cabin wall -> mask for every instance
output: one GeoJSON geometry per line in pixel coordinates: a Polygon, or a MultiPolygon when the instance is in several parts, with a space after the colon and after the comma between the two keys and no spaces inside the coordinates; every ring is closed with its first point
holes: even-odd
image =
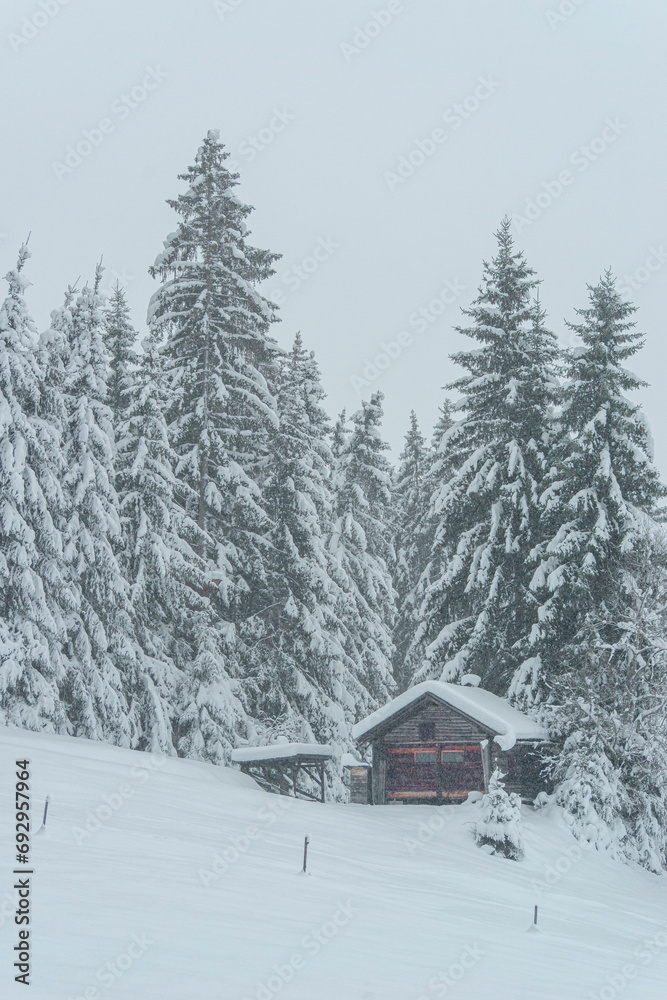
{"type": "Polygon", "coordinates": [[[372,749],[372,800],[373,804],[386,804],[386,756],[383,744],[374,743],[372,749]]]}
{"type": "Polygon", "coordinates": [[[499,750],[492,751],[492,768],[497,765],[505,776],[503,782],[507,792],[517,792],[524,800],[532,801],[541,790],[548,790],[548,783],[541,774],[542,762],[538,747],[531,744],[517,743],[511,751],[503,752],[499,750]]]}
{"type": "Polygon", "coordinates": [[[393,747],[427,745],[435,743],[454,743],[479,742],[490,735],[488,730],[462,715],[448,705],[434,703],[425,706],[390,731],[385,738],[386,745],[393,747]],[[425,739],[420,737],[420,728],[430,724],[434,725],[434,737],[425,739]]]}
{"type": "Polygon", "coordinates": [[[360,767],[350,767],[350,802],[356,804],[370,804],[372,801],[372,789],[371,785],[372,777],[372,770],[370,766],[366,767],[358,766],[360,767]]]}

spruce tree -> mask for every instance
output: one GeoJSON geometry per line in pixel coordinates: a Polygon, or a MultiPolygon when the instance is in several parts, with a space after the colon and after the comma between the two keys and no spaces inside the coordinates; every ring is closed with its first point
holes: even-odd
{"type": "Polygon", "coordinates": [[[276,310],[259,292],[256,285],[270,276],[276,255],[249,245],[246,218],[252,210],[235,196],[239,177],[224,166],[227,155],[216,132],[208,133],[192,165],[180,178],[188,184],[186,192],[170,202],[180,221],[150,271],[163,282],[151,301],[149,320],[154,335],[166,338],[164,353],[170,369],[175,401],[168,414],[171,444],[177,456],[176,476],[185,486],[176,496],[200,530],[200,553],[206,562],[210,582],[206,596],[211,600],[215,623],[200,633],[195,644],[181,721],[180,751],[222,761],[238,734],[247,728],[240,677],[248,671],[247,659],[262,630],[262,617],[274,603],[266,570],[266,536],[271,526],[260,490],[267,472],[269,432],[278,422],[270,384],[275,376],[276,345],[268,333],[276,310]]]}
{"type": "Polygon", "coordinates": [[[20,250],[16,268],[7,274],[8,294],[0,309],[0,586],[0,721],[33,730],[68,732],[67,714],[59,693],[68,665],[62,649],[66,638],[66,616],[72,597],[63,562],[62,543],[57,523],[63,500],[60,486],[59,437],[57,427],[41,415],[44,402],[41,389],[43,373],[37,362],[38,336],[23,296],[28,283],[23,270],[30,253],[24,245],[20,250]]]}
{"type": "Polygon", "coordinates": [[[142,654],[133,695],[139,715],[142,748],[169,753],[174,751],[174,730],[180,711],[180,699],[195,632],[206,630],[212,617],[206,592],[209,581],[202,558],[196,554],[200,534],[197,526],[175,499],[176,491],[182,495],[186,484],[177,481],[174,474],[176,457],[170,443],[165,416],[172,398],[165,362],[157,342],[147,337],[134,380],[128,383],[128,403],[120,422],[124,432],[117,442],[117,481],[123,538],[122,569],[128,584],[136,638],[142,654]]]}
{"type": "Polygon", "coordinates": [[[65,398],[66,372],[71,350],[73,319],[73,305],[76,295],[76,289],[70,285],[65,293],[63,305],[51,312],[51,322],[49,328],[40,335],[38,349],[38,363],[42,374],[43,386],[40,405],[40,416],[55,428],[59,436],[60,443],[58,454],[62,473],[64,469],[64,457],[62,453],[62,443],[66,434],[68,419],[67,407],[65,398]]]}
{"type": "Polygon", "coordinates": [[[275,606],[272,614],[264,618],[265,635],[261,638],[261,656],[254,676],[258,687],[258,716],[282,719],[294,739],[332,743],[344,750],[351,750],[350,727],[358,715],[372,710],[377,703],[362,682],[363,669],[357,636],[356,606],[349,599],[351,584],[334,561],[326,545],[332,529],[333,497],[331,478],[332,455],[327,440],[329,422],[322,405],[324,394],[313,353],[305,350],[298,334],[291,351],[280,363],[277,394],[279,425],[271,437],[271,455],[264,493],[271,521],[269,569],[275,606]]]}
{"type": "Polygon", "coordinates": [[[395,649],[393,671],[399,690],[405,690],[410,684],[411,676],[406,661],[408,651],[413,643],[418,621],[418,609],[416,605],[416,588],[427,566],[430,554],[430,538],[426,527],[429,503],[428,485],[429,457],[426,441],[419,428],[415,411],[410,412],[410,428],[406,435],[393,490],[396,531],[394,542],[395,556],[393,575],[397,604],[397,614],[393,637],[395,649]]]}
{"type": "Polygon", "coordinates": [[[565,668],[553,683],[550,703],[543,711],[552,724],[552,739],[559,749],[551,761],[551,771],[557,783],[555,800],[563,806],[570,827],[577,838],[639,863],[655,872],[667,864],[667,656],[664,639],[667,628],[667,550],[663,533],[648,521],[632,552],[622,557],[617,589],[596,612],[589,612],[571,647],[564,650],[565,668]]]}
{"type": "Polygon", "coordinates": [[[99,289],[103,269],[98,266],[93,286],[85,285],[72,310],[70,350],[65,375],[65,386],[68,422],[63,443],[66,469],[63,480],[67,506],[63,532],[66,562],[80,598],[77,611],[68,622],[70,665],[63,693],[76,734],[128,746],[136,745],[139,729],[136,706],[127,700],[136,686],[138,664],[126,584],[116,555],[122,541],[115,483],[113,431],[108,403],[109,358],[104,345],[103,299],[99,289]]]}
{"type": "Polygon", "coordinates": [[[658,871],[665,862],[667,735],[664,728],[667,682],[663,635],[666,627],[667,579],[664,546],[653,520],[665,491],[651,460],[651,438],[640,407],[626,396],[644,385],[626,367],[626,361],[640,349],[644,337],[635,331],[634,307],[621,298],[608,271],[596,287],[589,287],[590,307],[578,311],[580,321],[570,325],[582,343],[569,354],[558,462],[545,495],[545,518],[550,531],[538,552],[533,588],[541,604],[534,644],[544,665],[545,713],[551,723],[552,739],[560,748],[552,762],[557,800],[563,806],[576,836],[658,871]]]}
{"type": "Polygon", "coordinates": [[[640,407],[626,396],[644,386],[624,365],[643,345],[643,336],[635,331],[635,307],[623,300],[609,271],[594,288],[589,286],[590,306],[577,312],[581,322],[568,324],[582,344],[568,353],[567,374],[553,474],[548,478],[544,494],[544,541],[534,553],[536,570],[531,586],[539,602],[539,624],[532,641],[550,679],[564,669],[564,652],[590,613],[598,614],[616,595],[623,570],[622,556],[633,551],[636,538],[642,535],[644,516],[654,514],[665,492],[652,461],[652,440],[640,407]]]}
{"type": "Polygon", "coordinates": [[[516,673],[522,678],[528,640],[536,613],[536,601],[530,590],[529,555],[539,541],[541,485],[549,466],[551,408],[556,398],[557,349],[555,338],[544,326],[542,311],[534,300],[536,281],[522,254],[515,251],[507,218],[497,234],[498,251],[491,264],[486,263],[478,296],[465,312],[472,324],[457,330],[480,344],[477,349],[456,353],[452,358],[467,373],[449,387],[465,394],[458,405],[464,416],[446,436],[455,471],[450,481],[437,490],[431,501],[431,513],[437,521],[433,559],[441,568],[439,576],[429,581],[421,611],[423,624],[415,642],[425,644],[427,659],[415,676],[417,681],[432,677],[453,680],[470,671],[480,675],[484,686],[498,694],[506,694],[511,684],[514,697],[520,698],[523,681],[512,683],[516,673]]]}
{"type": "Polygon", "coordinates": [[[493,852],[512,860],[521,860],[524,852],[524,844],[521,829],[521,799],[518,793],[507,793],[502,779],[504,776],[497,767],[490,778],[488,791],[483,797],[481,803],[481,815],[475,825],[475,838],[478,845],[491,847],[493,852]]]}
{"type": "MultiPolygon", "coordinates": [[[[454,424],[454,407],[448,399],[439,408],[439,416],[433,431],[421,488],[425,500],[419,522],[405,529],[415,552],[419,553],[420,565],[414,569],[414,585],[399,605],[399,624],[403,616],[408,626],[402,640],[404,647],[402,662],[403,683],[409,686],[415,674],[423,665],[425,657],[425,645],[421,609],[432,582],[439,579],[443,571],[443,564],[453,553],[435,544],[439,518],[434,512],[433,498],[448,485],[453,475],[454,469],[449,441],[449,432],[454,424]]],[[[397,646],[401,640],[396,638],[397,646]]]]}
{"type": "Polygon", "coordinates": [[[352,417],[353,428],[336,463],[335,475],[336,515],[329,549],[349,582],[349,598],[354,604],[361,629],[359,636],[363,651],[362,684],[381,705],[386,701],[394,686],[391,670],[393,647],[391,635],[395,614],[395,596],[390,570],[394,557],[392,539],[391,466],[384,453],[388,448],[380,434],[383,394],[377,391],[352,417]]]}
{"type": "Polygon", "coordinates": [[[107,401],[111,411],[113,428],[116,435],[123,432],[119,426],[130,404],[133,385],[133,378],[138,362],[137,353],[135,349],[137,334],[131,323],[129,309],[123,289],[117,282],[105,308],[105,345],[110,358],[107,401]]]}

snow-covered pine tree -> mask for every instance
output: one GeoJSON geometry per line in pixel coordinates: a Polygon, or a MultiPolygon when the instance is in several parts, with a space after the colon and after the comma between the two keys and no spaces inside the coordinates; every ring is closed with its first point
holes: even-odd
{"type": "Polygon", "coordinates": [[[110,409],[107,404],[109,360],[104,344],[104,302],[99,288],[103,269],[98,265],[93,286],[85,285],[72,308],[70,349],[64,376],[68,422],[63,443],[66,471],[63,478],[67,507],[63,528],[65,558],[79,595],[79,609],[68,617],[68,649],[70,664],[62,693],[75,734],[127,746],[136,745],[139,735],[136,706],[128,701],[136,687],[138,661],[126,585],[116,554],[121,542],[118,500],[114,487],[113,432],[110,409]]]}
{"type": "Polygon", "coordinates": [[[608,271],[596,287],[589,287],[590,307],[579,311],[580,322],[570,325],[582,343],[570,352],[562,416],[562,437],[557,468],[546,494],[549,541],[541,547],[533,587],[540,601],[540,626],[536,638],[550,695],[553,737],[563,744],[554,766],[558,800],[564,805],[577,835],[658,870],[665,860],[667,749],[664,729],[665,681],[665,556],[652,519],[665,492],[651,459],[651,437],[640,408],[625,395],[644,385],[624,365],[644,343],[632,319],[635,308],[621,298],[608,271]]]}
{"type": "Polygon", "coordinates": [[[521,799],[517,793],[507,793],[502,779],[504,776],[497,767],[490,778],[488,791],[483,797],[481,803],[481,815],[475,825],[475,838],[478,846],[491,846],[496,853],[513,860],[521,860],[525,851],[521,829],[521,799]]]}
{"type": "MultiPolygon", "coordinates": [[[[565,668],[564,652],[589,614],[599,614],[610,599],[614,600],[623,570],[621,557],[632,550],[646,514],[652,515],[665,492],[652,461],[652,440],[641,408],[626,396],[644,385],[624,365],[642,347],[643,336],[634,330],[635,307],[622,299],[608,271],[596,287],[589,286],[590,307],[577,311],[582,321],[568,325],[582,343],[569,352],[558,445],[555,451],[554,468],[544,493],[544,541],[534,553],[537,565],[531,586],[540,604],[539,623],[532,641],[549,679],[565,668]]],[[[539,697],[539,688],[533,683],[533,697],[539,697]]]]}
{"type": "Polygon", "coordinates": [[[383,452],[389,448],[381,437],[380,428],[383,415],[383,394],[377,391],[352,417],[353,428],[336,463],[334,482],[336,493],[336,513],[330,548],[334,558],[349,581],[349,594],[356,606],[356,616],[361,628],[356,642],[363,650],[362,684],[380,704],[385,702],[394,686],[391,668],[393,649],[391,634],[395,613],[395,596],[390,570],[394,557],[392,542],[391,466],[383,452]]]}
{"type": "MultiPolygon", "coordinates": [[[[415,580],[412,590],[400,603],[400,615],[405,614],[409,624],[404,640],[403,665],[402,670],[404,681],[409,686],[416,672],[423,664],[425,657],[423,633],[421,626],[421,608],[431,583],[441,577],[443,569],[443,559],[452,555],[434,544],[439,520],[433,513],[432,498],[448,484],[452,477],[454,468],[450,451],[448,431],[454,424],[454,409],[450,400],[446,399],[440,408],[427,456],[422,490],[426,501],[419,524],[412,528],[412,544],[421,555],[421,570],[415,573],[415,580]]],[[[395,635],[399,635],[400,617],[395,635]]],[[[397,646],[401,640],[395,639],[397,646]]]]}
{"type": "Polygon", "coordinates": [[[249,649],[262,631],[262,617],[273,603],[266,568],[265,536],[272,526],[263,505],[261,486],[266,475],[269,432],[278,423],[271,389],[277,348],[268,331],[276,317],[274,307],[258,292],[257,284],[270,276],[277,255],[250,246],[245,221],[252,209],[240,202],[234,190],[239,178],[225,167],[226,153],[216,132],[209,131],[193,163],[180,178],[188,183],[186,192],[170,202],[180,220],[150,272],[163,280],[149,308],[149,325],[156,336],[166,335],[165,355],[170,367],[175,401],[169,413],[171,443],[178,457],[176,476],[187,487],[177,496],[199,528],[210,581],[208,594],[218,619],[196,639],[180,725],[179,752],[221,761],[247,724],[241,678],[248,670],[249,649]]]}
{"type": "Polygon", "coordinates": [[[50,328],[40,335],[38,349],[38,362],[41,370],[43,390],[41,396],[40,415],[56,428],[60,442],[58,453],[61,465],[61,471],[64,470],[64,457],[62,453],[62,442],[67,433],[68,415],[65,397],[66,371],[71,350],[73,315],[73,305],[76,295],[76,287],[69,286],[65,294],[63,305],[51,312],[50,328]]]}
{"type": "Polygon", "coordinates": [[[661,871],[667,863],[667,649],[664,638],[667,631],[667,547],[662,532],[646,520],[642,537],[636,539],[633,551],[622,558],[617,589],[596,612],[591,613],[563,658],[568,668],[554,681],[552,699],[544,714],[552,720],[552,737],[561,748],[550,763],[557,784],[556,796],[576,837],[638,863],[653,871],[661,871]]]}
{"type": "Polygon", "coordinates": [[[455,410],[451,400],[445,399],[439,409],[439,414],[433,432],[431,440],[431,453],[433,466],[429,475],[439,478],[440,482],[448,480],[453,471],[449,450],[446,445],[446,436],[455,422],[454,418],[455,410]]]}
{"type": "Polygon", "coordinates": [[[329,425],[322,403],[324,396],[316,361],[297,335],[291,352],[280,361],[277,398],[280,423],[271,438],[271,456],[264,493],[273,525],[269,538],[271,589],[276,609],[264,619],[265,633],[261,640],[261,654],[254,676],[257,687],[257,707],[253,714],[281,719],[293,739],[331,743],[346,751],[351,749],[350,728],[357,716],[376,708],[376,701],[363,684],[363,664],[357,636],[356,605],[349,597],[350,584],[333,559],[326,545],[332,529],[333,499],[331,480],[332,455],[327,440],[329,425]]]}
{"type": "Polygon", "coordinates": [[[110,360],[107,403],[111,411],[114,432],[119,432],[119,425],[127,411],[131,398],[133,378],[138,362],[137,353],[135,347],[138,335],[131,322],[129,309],[123,289],[117,281],[113,289],[105,310],[105,344],[110,360]]]}
{"type": "MultiPolygon", "coordinates": [[[[522,254],[515,251],[508,218],[497,233],[498,251],[491,264],[485,263],[482,282],[477,298],[465,312],[473,323],[457,331],[480,343],[480,348],[455,354],[452,359],[467,372],[450,387],[465,393],[457,407],[464,416],[444,437],[456,472],[432,498],[432,514],[438,521],[432,559],[443,569],[428,585],[420,613],[424,620],[415,643],[425,643],[427,658],[414,679],[439,678],[452,681],[471,670],[482,677],[482,686],[504,695],[525,659],[526,642],[535,619],[536,601],[529,588],[532,571],[527,559],[539,540],[541,483],[548,468],[550,410],[556,396],[557,348],[555,337],[544,327],[542,311],[532,297],[537,283],[522,254]]],[[[513,684],[514,696],[520,696],[520,684],[513,684]]]]}
{"type": "Polygon", "coordinates": [[[176,481],[173,469],[177,459],[170,444],[165,414],[170,408],[172,393],[159,346],[152,338],[145,339],[139,367],[127,387],[126,407],[118,423],[123,432],[117,441],[116,468],[123,540],[121,566],[129,587],[135,633],[142,655],[134,696],[141,732],[139,748],[174,754],[173,723],[179,715],[179,701],[195,632],[205,632],[211,620],[210,600],[205,596],[209,580],[203,559],[196,553],[200,541],[198,528],[174,497],[176,490],[182,497],[187,485],[176,481]]]}
{"type": "Polygon", "coordinates": [[[415,603],[417,585],[429,561],[432,540],[427,529],[430,496],[428,490],[429,455],[425,439],[420,430],[415,412],[411,411],[410,422],[394,483],[393,491],[395,535],[394,542],[395,562],[392,568],[397,605],[397,613],[393,636],[394,647],[393,672],[400,692],[410,685],[411,675],[406,663],[407,653],[413,643],[418,622],[418,609],[415,603]]]}
{"type": "Polygon", "coordinates": [[[63,503],[60,486],[59,429],[41,416],[43,401],[41,389],[43,373],[37,362],[38,335],[23,296],[28,283],[23,270],[30,253],[24,245],[20,250],[16,268],[5,276],[10,289],[0,309],[0,609],[0,721],[33,730],[68,732],[67,715],[59,694],[67,666],[61,649],[66,637],[65,618],[71,595],[63,562],[62,544],[57,522],[63,503]]]}

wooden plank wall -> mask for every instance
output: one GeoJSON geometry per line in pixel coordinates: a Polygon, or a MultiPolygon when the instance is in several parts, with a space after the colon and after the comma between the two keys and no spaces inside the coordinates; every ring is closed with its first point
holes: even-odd
{"type": "Polygon", "coordinates": [[[427,746],[439,743],[479,742],[488,736],[488,732],[476,723],[470,721],[448,705],[431,703],[386,734],[384,741],[388,746],[427,746]],[[435,737],[431,740],[419,740],[419,723],[435,723],[435,737]]]}

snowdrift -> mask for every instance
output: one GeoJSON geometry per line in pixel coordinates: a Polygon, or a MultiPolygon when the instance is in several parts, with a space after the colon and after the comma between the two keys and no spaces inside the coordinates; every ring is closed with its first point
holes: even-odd
{"type": "Polygon", "coordinates": [[[287,1000],[483,1000],[614,1000],[663,1000],[667,978],[667,881],[578,846],[564,827],[558,810],[551,806],[539,813],[523,807],[525,860],[514,863],[476,848],[471,830],[479,804],[446,807],[319,805],[268,795],[235,770],[123,750],[97,743],[0,728],[0,997],[39,1000],[287,1000]],[[30,760],[32,829],[39,827],[46,794],[51,797],[45,835],[32,836],[31,983],[29,990],[14,981],[14,948],[17,944],[14,825],[15,760],[30,760]],[[309,835],[309,875],[301,875],[304,836],[309,835]],[[534,905],[538,906],[538,932],[531,931],[534,905]]]}

